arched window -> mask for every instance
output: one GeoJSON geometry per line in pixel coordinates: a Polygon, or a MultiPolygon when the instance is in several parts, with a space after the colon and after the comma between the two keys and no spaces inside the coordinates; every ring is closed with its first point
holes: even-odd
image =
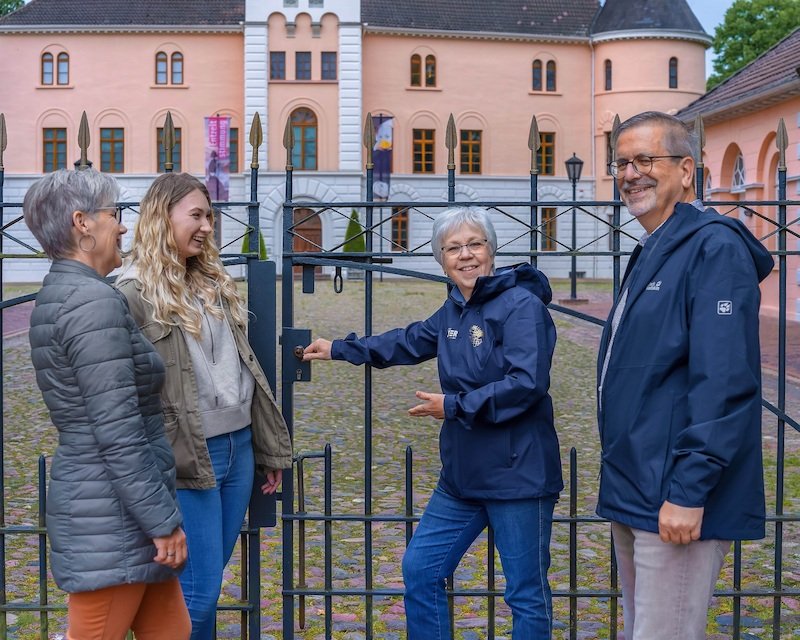
{"type": "Polygon", "coordinates": [[[743,157],[741,153],[739,153],[734,164],[731,189],[734,190],[743,189],[745,184],[745,166],[743,157]]]}
{"type": "Polygon", "coordinates": [[[605,90],[608,91],[612,90],[612,62],[607,58],[604,63],[604,82],[605,90]]]}
{"type": "Polygon", "coordinates": [[[43,53],[41,60],[41,83],[44,85],[53,85],[53,55],[50,53],[43,53]]]}
{"type": "Polygon", "coordinates": [[[64,52],[58,54],[57,61],[57,84],[61,85],[65,85],[69,84],[69,55],[64,52]]]}
{"type": "Polygon", "coordinates": [[[425,59],[425,87],[436,87],[436,60],[435,56],[431,55],[427,55],[425,59]]]}
{"type": "Polygon", "coordinates": [[[541,60],[533,60],[532,69],[532,91],[541,91],[543,86],[542,79],[542,64],[541,60]]]}
{"type": "Polygon", "coordinates": [[[678,61],[676,57],[672,57],[669,61],[669,88],[674,89],[678,88],[678,61]]]}
{"type": "Polygon", "coordinates": [[[183,84],[183,79],[184,59],[183,54],[179,52],[174,52],[171,57],[171,84],[183,84]]]}
{"type": "Polygon", "coordinates": [[[305,108],[300,108],[291,113],[291,122],[294,139],[294,147],[292,153],[292,164],[295,169],[308,170],[317,170],[317,118],[313,112],[305,108]]]}
{"type": "Polygon", "coordinates": [[[553,61],[548,61],[546,65],[546,90],[552,92],[556,92],[556,63],[553,61]]]}
{"type": "Polygon", "coordinates": [[[410,68],[410,82],[411,86],[417,87],[421,87],[421,56],[417,54],[411,55],[410,68]]]}
{"type": "Polygon", "coordinates": [[[163,52],[158,52],[156,55],[155,66],[156,64],[155,73],[155,81],[157,85],[164,85],[168,83],[168,68],[167,70],[168,61],[167,54],[163,52]]]}
{"type": "Polygon", "coordinates": [[[707,169],[706,176],[704,187],[705,194],[707,195],[711,192],[712,188],[712,180],[710,170],[709,172],[707,169]]]}

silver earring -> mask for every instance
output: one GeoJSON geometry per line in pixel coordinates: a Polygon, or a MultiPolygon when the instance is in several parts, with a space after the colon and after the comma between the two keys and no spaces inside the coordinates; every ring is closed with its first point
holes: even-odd
{"type": "Polygon", "coordinates": [[[85,251],[83,252],[89,253],[95,249],[96,245],[96,239],[92,234],[88,234],[80,237],[78,244],[80,250],[85,251]],[[83,247],[83,243],[87,238],[91,239],[92,243],[91,247],[87,248],[83,247]]]}

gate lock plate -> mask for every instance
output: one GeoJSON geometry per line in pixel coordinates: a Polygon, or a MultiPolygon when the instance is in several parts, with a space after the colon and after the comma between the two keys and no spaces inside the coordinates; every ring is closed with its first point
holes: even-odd
{"type": "Polygon", "coordinates": [[[282,355],[282,377],[285,382],[311,381],[311,363],[302,361],[303,349],[311,343],[311,330],[284,327],[281,335],[282,355]]]}

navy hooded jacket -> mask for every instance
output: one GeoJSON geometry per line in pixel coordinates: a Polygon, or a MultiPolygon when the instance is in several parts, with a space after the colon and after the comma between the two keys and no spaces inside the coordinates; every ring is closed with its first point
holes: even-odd
{"type": "Polygon", "coordinates": [[[466,302],[458,289],[451,286],[447,302],[428,319],[375,336],[357,338],[354,333],[332,344],[331,358],[381,368],[394,365],[419,363],[437,357],[440,383],[444,397],[445,418],[440,432],[441,488],[460,499],[501,500],[555,496],[563,488],[558,441],[554,428],[552,403],[549,393],[549,372],[556,339],[555,328],[546,306],[552,295],[546,276],[528,264],[498,269],[496,275],[478,278],[472,296],[466,302]]]}
{"type": "Polygon", "coordinates": [[[759,329],[760,282],[770,273],[774,260],[742,223],[711,210],[701,211],[690,204],[678,204],[673,214],[647,240],[623,287],[629,287],[625,308],[614,339],[605,378],[600,378],[611,334],[611,321],[607,322],[601,341],[598,364],[598,416],[603,455],[597,514],[637,529],[658,532],[658,514],[664,500],[683,507],[704,507],[701,539],[759,539],[765,535],[765,506],[761,449],[761,395],[759,329]]]}

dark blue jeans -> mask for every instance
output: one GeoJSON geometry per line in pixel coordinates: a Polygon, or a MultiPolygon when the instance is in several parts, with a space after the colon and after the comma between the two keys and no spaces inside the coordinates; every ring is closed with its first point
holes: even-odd
{"type": "Polygon", "coordinates": [[[180,578],[181,585],[192,624],[191,640],[213,640],[216,621],[216,607],[220,592],[224,568],[231,556],[241,529],[251,493],[254,475],[254,460],[251,437],[251,428],[247,428],[208,439],[207,443],[216,479],[216,488],[204,490],[178,489],[177,494],[183,517],[188,549],[188,560],[180,578]]]}
{"type": "Polygon", "coordinates": [[[451,632],[444,581],[454,570],[472,543],[488,524],[492,526],[506,581],[505,600],[511,609],[513,620],[512,640],[547,640],[551,637],[552,623],[551,593],[547,578],[550,561],[549,546],[555,497],[516,500],[468,501],[455,498],[437,486],[428,504],[403,559],[403,575],[405,583],[405,609],[407,621],[408,640],[449,640],[451,632]]]}

